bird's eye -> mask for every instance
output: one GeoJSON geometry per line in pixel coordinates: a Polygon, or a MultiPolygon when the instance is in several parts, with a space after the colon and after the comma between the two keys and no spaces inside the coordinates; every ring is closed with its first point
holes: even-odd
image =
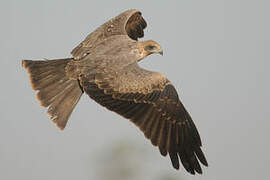
{"type": "Polygon", "coordinates": [[[150,45],[148,46],[146,46],[145,49],[146,51],[150,51],[156,49],[156,46],[150,45]]]}

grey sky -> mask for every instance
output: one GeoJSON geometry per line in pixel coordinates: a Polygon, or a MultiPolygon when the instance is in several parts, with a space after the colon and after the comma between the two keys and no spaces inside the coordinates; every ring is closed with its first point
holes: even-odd
{"type": "MultiPolygon", "coordinates": [[[[25,179],[29,180],[44,179],[92,179],[97,178],[96,163],[104,150],[121,141],[125,141],[137,144],[150,154],[151,158],[141,158],[150,172],[145,174],[145,179],[151,179],[153,174],[163,172],[186,179],[224,180],[231,179],[268,179],[270,142],[269,141],[269,116],[270,88],[269,81],[270,73],[269,68],[270,50],[270,3],[266,0],[213,0],[195,1],[189,0],[165,1],[147,1],[143,0],[129,1],[55,1],[49,0],[45,1],[27,0],[29,1],[1,0],[0,5],[0,20],[1,24],[0,43],[0,75],[1,81],[0,112],[0,179],[25,179]],[[70,52],[89,33],[112,17],[117,15],[123,11],[131,8],[139,9],[148,23],[144,39],[154,39],[162,45],[164,52],[164,57],[153,55],[144,60],[140,65],[146,68],[163,73],[173,82],[179,93],[180,97],[196,123],[202,138],[204,150],[210,166],[204,169],[204,175],[195,177],[189,175],[182,169],[178,171],[173,170],[169,158],[163,158],[159,153],[135,126],[128,121],[96,104],[85,95],[81,99],[70,118],[65,130],[61,133],[50,123],[45,109],[40,107],[34,92],[31,88],[27,74],[21,66],[21,59],[61,58],[70,57],[70,52]]],[[[132,150],[130,154],[131,157],[136,151],[132,150]]]]}

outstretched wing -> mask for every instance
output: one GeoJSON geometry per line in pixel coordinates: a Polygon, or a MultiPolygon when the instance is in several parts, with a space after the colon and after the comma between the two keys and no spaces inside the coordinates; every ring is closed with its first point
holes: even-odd
{"type": "Polygon", "coordinates": [[[72,55],[75,59],[79,59],[83,57],[89,53],[93,47],[100,43],[105,39],[111,36],[118,35],[126,35],[130,37],[131,39],[136,40],[144,36],[144,32],[143,29],[145,29],[147,25],[146,21],[143,18],[138,10],[128,10],[113,18],[102,25],[97,29],[86,37],[84,41],[80,43],[77,47],[73,49],[71,53],[72,55]]]}
{"type": "Polygon", "coordinates": [[[103,72],[96,73],[95,75],[84,74],[80,76],[80,82],[83,89],[88,95],[98,103],[110,110],[115,112],[129,119],[139,127],[143,131],[146,138],[150,139],[153,145],[159,147],[160,153],[164,156],[169,154],[172,164],[175,169],[179,169],[179,160],[181,161],[185,169],[192,174],[198,173],[202,173],[202,170],[199,161],[204,165],[207,166],[207,161],[201,149],[201,142],[199,134],[190,116],[179,99],[176,91],[174,87],[165,76],[160,73],[147,71],[139,67],[137,63],[133,63],[124,68],[118,69],[117,71],[103,72]]]}

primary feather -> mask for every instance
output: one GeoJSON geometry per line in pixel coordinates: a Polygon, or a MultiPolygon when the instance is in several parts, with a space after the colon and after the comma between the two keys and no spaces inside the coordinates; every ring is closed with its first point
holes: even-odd
{"type": "Polygon", "coordinates": [[[148,26],[138,10],[128,10],[105,23],[96,30],[87,36],[85,40],[72,50],[72,58],[47,61],[36,61],[24,60],[23,65],[28,71],[33,89],[38,91],[37,96],[43,106],[48,107],[48,112],[53,120],[61,130],[64,128],[71,113],[84,91],[92,99],[109,110],[113,111],[130,120],[142,131],[147,139],[150,139],[154,146],[158,146],[160,153],[165,157],[168,153],[174,169],[179,169],[180,161],[188,172],[192,174],[198,173],[202,173],[200,163],[207,166],[208,164],[204,155],[201,149],[201,140],[199,134],[191,117],[181,102],[174,87],[168,79],[160,73],[146,70],[139,67],[138,62],[153,53],[163,54],[161,46],[154,41],[138,41],[138,39],[144,36],[143,30],[148,26]]]}

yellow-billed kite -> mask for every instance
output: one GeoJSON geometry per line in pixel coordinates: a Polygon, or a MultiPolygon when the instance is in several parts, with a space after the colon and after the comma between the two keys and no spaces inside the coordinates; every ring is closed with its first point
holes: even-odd
{"type": "Polygon", "coordinates": [[[156,42],[151,40],[145,41],[138,41],[138,39],[144,36],[144,30],[147,25],[140,12],[136,10],[127,10],[104,24],[93,32],[71,52],[72,58],[63,59],[34,61],[30,60],[23,60],[22,65],[28,71],[33,89],[38,90],[37,97],[43,107],[48,107],[48,113],[53,121],[59,129],[64,129],[71,113],[83,93],[87,93],[96,102],[110,110],[115,112],[130,120],[139,127],[144,134],[146,138],[150,139],[153,145],[159,147],[160,153],[164,156],[169,154],[172,164],[175,169],[179,169],[179,161],[180,159],[185,169],[191,174],[202,173],[199,161],[206,166],[208,165],[205,157],[201,149],[201,139],[193,121],[181,102],[174,87],[168,79],[162,74],[158,72],[152,72],[139,67],[138,62],[151,54],[156,53],[163,54],[161,46],[156,42]]]}

